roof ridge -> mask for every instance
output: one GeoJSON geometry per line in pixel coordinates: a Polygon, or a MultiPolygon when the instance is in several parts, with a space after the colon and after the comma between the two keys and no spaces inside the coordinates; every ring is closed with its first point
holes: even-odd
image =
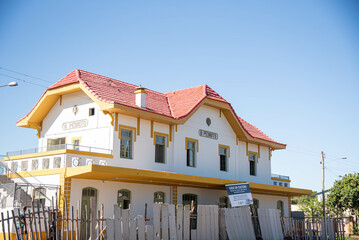
{"type": "MultiPolygon", "coordinates": [[[[128,86],[134,87],[138,87],[140,85],[137,85],[126,82],[116,79],[102,75],[94,73],[84,70],[79,69],[75,69],[78,70],[80,75],[81,75],[81,72],[84,72],[90,74],[99,76],[105,78],[115,81],[128,86]]],[[[166,94],[161,92],[157,91],[147,88],[146,87],[146,91],[148,91],[159,94],[166,96],[166,94]]]]}
{"type": "Polygon", "coordinates": [[[200,87],[204,86],[205,84],[201,85],[199,85],[192,87],[180,89],[175,90],[163,93],[166,94],[173,93],[174,92],[186,90],[200,87]]]}

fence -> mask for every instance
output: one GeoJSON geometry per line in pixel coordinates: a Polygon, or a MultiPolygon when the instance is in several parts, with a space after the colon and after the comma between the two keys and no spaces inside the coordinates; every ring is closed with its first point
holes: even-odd
{"type": "Polygon", "coordinates": [[[89,206],[85,205],[82,210],[79,203],[76,210],[73,206],[67,208],[67,199],[64,199],[63,209],[59,210],[57,202],[52,201],[51,207],[45,207],[38,201],[32,203],[30,208],[25,211],[18,209],[1,213],[1,227],[2,233],[0,239],[14,239],[31,240],[46,239],[83,240],[88,239],[95,240],[118,240],[170,240],[190,240],[219,239],[223,240],[232,239],[285,239],[330,239],[344,239],[343,219],[327,219],[317,218],[302,220],[295,220],[291,218],[280,218],[278,210],[274,209],[258,209],[258,216],[252,216],[248,207],[225,209],[220,209],[215,205],[198,205],[198,215],[191,214],[192,207],[188,205],[153,204],[153,217],[139,216],[133,218],[130,209],[119,209],[116,204],[113,209],[113,217],[104,218],[104,208],[102,204],[100,210],[96,210],[96,199],[91,197],[89,206]],[[197,219],[196,230],[191,223],[193,218],[197,219]],[[324,225],[328,238],[324,238],[324,225]],[[257,222],[259,226],[253,226],[257,222]]]}

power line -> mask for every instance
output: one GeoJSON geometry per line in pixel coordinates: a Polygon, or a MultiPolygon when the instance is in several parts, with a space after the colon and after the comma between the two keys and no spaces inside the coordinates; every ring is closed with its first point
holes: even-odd
{"type": "Polygon", "coordinates": [[[33,76],[19,72],[12,70],[6,68],[0,67],[0,69],[10,72],[18,74],[31,78],[39,80],[44,82],[51,83],[53,83],[44,79],[33,76]]]}
{"type": "Polygon", "coordinates": [[[4,74],[0,73],[0,75],[14,79],[15,79],[22,82],[35,85],[41,87],[47,88],[48,87],[35,83],[31,82],[18,78],[14,77],[4,74]]]}

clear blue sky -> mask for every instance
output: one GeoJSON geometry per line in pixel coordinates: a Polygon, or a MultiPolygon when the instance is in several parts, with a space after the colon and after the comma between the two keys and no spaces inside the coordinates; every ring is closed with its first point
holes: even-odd
{"type": "MultiPolygon", "coordinates": [[[[0,73],[17,77],[23,80],[45,86],[55,82],[76,68],[82,69],[146,87],[163,92],[205,84],[209,85],[231,103],[238,114],[276,140],[288,144],[287,150],[275,151],[272,162],[272,172],[291,176],[293,186],[317,190],[321,190],[321,150],[325,151],[328,161],[326,174],[327,188],[340,175],[359,170],[359,3],[355,0],[246,1],[239,0],[215,1],[178,0],[174,1],[157,0],[147,1],[10,1],[2,0],[0,4],[0,67],[9,69],[44,79],[50,82],[39,81],[0,69],[0,73]],[[334,160],[345,155],[348,160],[334,160]]],[[[46,88],[19,81],[19,86],[14,88],[0,88],[0,155],[9,151],[37,147],[36,130],[15,127],[16,121],[29,112],[46,88]]],[[[8,83],[14,79],[0,75],[0,85],[8,83]]]]}

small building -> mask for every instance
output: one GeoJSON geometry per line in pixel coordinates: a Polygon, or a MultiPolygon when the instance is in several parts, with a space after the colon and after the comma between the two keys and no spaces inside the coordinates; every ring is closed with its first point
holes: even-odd
{"type": "MultiPolygon", "coordinates": [[[[30,112],[17,122],[17,126],[35,129],[39,142],[36,148],[8,153],[4,160],[7,167],[8,184],[15,183],[22,196],[13,203],[14,206],[28,203],[28,199],[34,199],[48,206],[52,198],[58,196],[61,205],[65,196],[71,206],[88,205],[90,197],[96,197],[98,209],[102,203],[108,206],[119,205],[122,209],[131,208],[134,215],[144,214],[145,204],[152,210],[152,203],[195,204],[216,204],[223,208],[229,205],[225,185],[244,182],[249,183],[256,207],[271,208],[279,208],[283,216],[290,215],[290,200],[292,196],[311,194],[310,190],[289,187],[289,177],[283,178],[279,175],[273,176],[271,172],[272,152],[286,148],[285,144],[273,140],[258,129],[238,116],[230,103],[211,88],[205,85],[163,93],[85,71],[76,69],[47,89],[30,112]]],[[[104,216],[112,216],[112,207],[106,207],[104,216]]]]}

